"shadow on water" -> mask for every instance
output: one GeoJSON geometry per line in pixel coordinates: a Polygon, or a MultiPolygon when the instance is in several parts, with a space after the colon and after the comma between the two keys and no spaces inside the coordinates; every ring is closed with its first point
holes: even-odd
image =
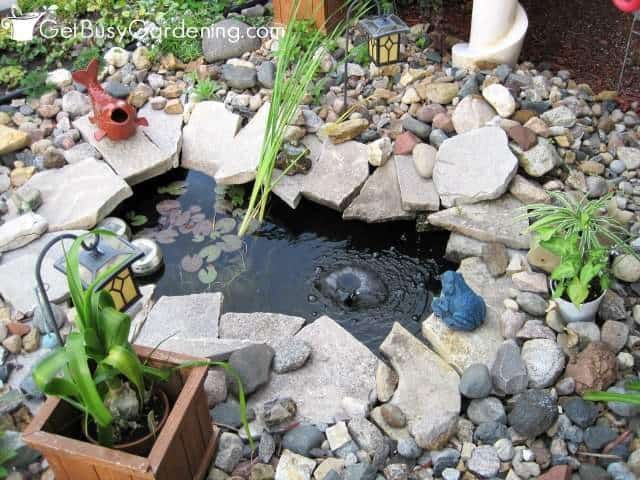
{"type": "MultiPolygon", "coordinates": [[[[301,316],[310,321],[326,313],[339,322],[356,337],[373,349],[377,349],[396,320],[415,333],[419,333],[420,321],[430,310],[431,299],[441,288],[437,276],[452,266],[443,259],[447,236],[443,233],[415,233],[415,222],[397,222],[374,225],[357,222],[344,222],[339,213],[304,200],[296,210],[292,210],[276,197],[272,197],[266,221],[240,241],[236,235],[243,211],[237,207],[242,189],[217,187],[211,178],[201,173],[176,170],[134,190],[134,196],[122,205],[117,214],[134,220],[134,236],[150,236],[161,244],[165,261],[163,270],[147,281],[157,284],[156,295],[180,295],[210,291],[224,292],[224,312],[275,312],[301,316]]],[[[248,185],[244,189],[246,199],[249,193],[248,185]]]]}

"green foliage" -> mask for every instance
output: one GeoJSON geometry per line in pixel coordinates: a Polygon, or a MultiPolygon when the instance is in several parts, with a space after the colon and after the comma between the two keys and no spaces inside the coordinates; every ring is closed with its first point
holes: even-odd
{"type": "Polygon", "coordinates": [[[73,64],[74,70],[86,69],[90,62],[95,59],[99,61],[100,67],[102,67],[104,60],[101,49],[96,45],[86,47],[80,51],[73,64]]]}
{"type": "Polygon", "coordinates": [[[584,195],[578,202],[563,192],[549,192],[553,203],[529,205],[527,215],[533,222],[529,230],[535,233],[537,242],[543,247],[560,257],[561,262],[552,273],[552,278],[556,283],[554,298],[567,297],[578,307],[588,298],[590,292],[599,293],[592,290],[598,281],[601,290],[607,289],[610,282],[609,269],[609,254],[612,248],[618,248],[638,258],[637,253],[626,243],[629,238],[629,233],[626,228],[604,212],[612,195],[608,195],[596,200],[588,200],[584,195]]]}
{"type": "Polygon", "coordinates": [[[26,95],[29,97],[38,97],[49,91],[50,91],[56,88],[47,82],[47,71],[42,68],[38,68],[31,71],[25,75],[21,82],[21,86],[25,91],[26,95]]]}
{"type": "Polygon", "coordinates": [[[12,65],[8,66],[0,67],[0,84],[8,89],[15,89],[19,85],[23,78],[25,73],[23,67],[16,65],[12,65]]]}
{"type": "Polygon", "coordinates": [[[367,65],[370,61],[370,57],[368,49],[368,42],[364,42],[355,46],[349,53],[350,56],[354,62],[363,65],[367,65]]]}
{"type": "Polygon", "coordinates": [[[426,48],[427,44],[427,40],[426,37],[422,36],[417,39],[415,43],[418,48],[422,49],[426,48]]]}
{"type": "MultiPolygon", "coordinates": [[[[128,419],[108,401],[119,395],[125,385],[134,390],[137,398],[137,409],[139,414],[150,397],[155,382],[169,380],[172,370],[155,368],[140,360],[128,340],[132,321],[129,316],[117,310],[111,297],[107,292],[96,290],[101,283],[123,267],[118,264],[100,273],[94,281],[85,288],[81,280],[79,256],[82,245],[91,233],[77,237],[66,256],[67,279],[71,298],[76,310],[76,330],[70,333],[64,346],[57,349],[39,363],[34,370],[33,377],[36,384],[45,394],[60,397],[83,413],[84,418],[83,425],[84,435],[88,436],[89,418],[93,421],[97,429],[99,443],[104,446],[111,446],[119,440],[119,427],[126,424],[128,419]]],[[[106,236],[114,236],[111,231],[97,230],[92,233],[106,236]]],[[[239,384],[240,401],[244,406],[244,396],[241,384],[239,384]]],[[[177,368],[185,368],[192,365],[183,364],[177,368]]],[[[210,362],[199,362],[208,366],[210,362]]],[[[246,427],[246,416],[242,416],[246,427]]],[[[223,368],[230,368],[222,363],[223,368]]]]}
{"type": "MultiPolygon", "coordinates": [[[[583,396],[584,399],[592,401],[613,402],[636,405],[640,405],[640,393],[627,393],[605,392],[586,392],[583,396]]],[[[634,392],[640,392],[640,381],[631,381],[626,383],[625,389],[634,392]]]]}
{"type": "MultiPolygon", "coordinates": [[[[5,465],[12,459],[16,457],[18,453],[14,450],[12,450],[5,448],[0,448],[0,479],[3,479],[7,477],[9,473],[5,465]]],[[[4,436],[6,431],[0,429],[0,438],[4,436]]]]}

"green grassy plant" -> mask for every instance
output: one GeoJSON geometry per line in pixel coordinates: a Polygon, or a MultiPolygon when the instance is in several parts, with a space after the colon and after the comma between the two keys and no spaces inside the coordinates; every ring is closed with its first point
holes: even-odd
{"type": "Polygon", "coordinates": [[[95,59],[99,61],[100,67],[102,67],[104,60],[100,47],[95,45],[86,47],[80,51],[73,64],[74,70],[86,69],[90,62],[95,59]]]}
{"type": "Polygon", "coordinates": [[[640,381],[632,381],[625,384],[625,389],[636,393],[597,392],[588,392],[584,393],[583,398],[591,401],[612,402],[616,402],[628,404],[640,405],[640,381]]]}
{"type": "Polygon", "coordinates": [[[38,97],[49,91],[54,90],[56,87],[47,82],[47,71],[41,67],[36,69],[32,70],[23,77],[20,86],[24,89],[27,96],[30,97],[38,97]]]}

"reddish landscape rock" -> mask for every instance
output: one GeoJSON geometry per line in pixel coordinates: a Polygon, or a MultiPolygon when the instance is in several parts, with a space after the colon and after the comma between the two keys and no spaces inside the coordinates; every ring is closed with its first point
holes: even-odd
{"type": "Polygon", "coordinates": [[[573,378],[576,383],[576,393],[581,394],[587,391],[594,391],[604,390],[614,383],[617,377],[617,362],[615,354],[603,343],[599,342],[592,342],[585,349],[576,356],[571,359],[566,369],[566,375],[573,378]]]}

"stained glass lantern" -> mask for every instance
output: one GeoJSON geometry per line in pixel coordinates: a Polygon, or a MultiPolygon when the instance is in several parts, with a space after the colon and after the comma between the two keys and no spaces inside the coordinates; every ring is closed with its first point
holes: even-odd
{"type": "MultiPolygon", "coordinates": [[[[111,296],[117,309],[124,312],[142,296],[133,276],[131,266],[134,262],[144,256],[144,252],[134,246],[123,237],[117,236],[95,234],[91,243],[83,244],[83,249],[79,255],[80,271],[80,276],[85,288],[90,284],[102,273],[118,265],[118,269],[103,280],[97,286],[96,291],[101,290],[107,291],[111,296]]],[[[56,261],[55,266],[61,273],[66,273],[66,262],[64,256],[56,261]]]]}
{"type": "Polygon", "coordinates": [[[387,15],[379,15],[375,17],[367,18],[360,21],[360,25],[367,33],[369,40],[369,54],[374,64],[378,66],[382,66],[397,63],[400,59],[400,53],[401,37],[402,33],[408,32],[409,28],[399,17],[393,14],[387,15]]]}

